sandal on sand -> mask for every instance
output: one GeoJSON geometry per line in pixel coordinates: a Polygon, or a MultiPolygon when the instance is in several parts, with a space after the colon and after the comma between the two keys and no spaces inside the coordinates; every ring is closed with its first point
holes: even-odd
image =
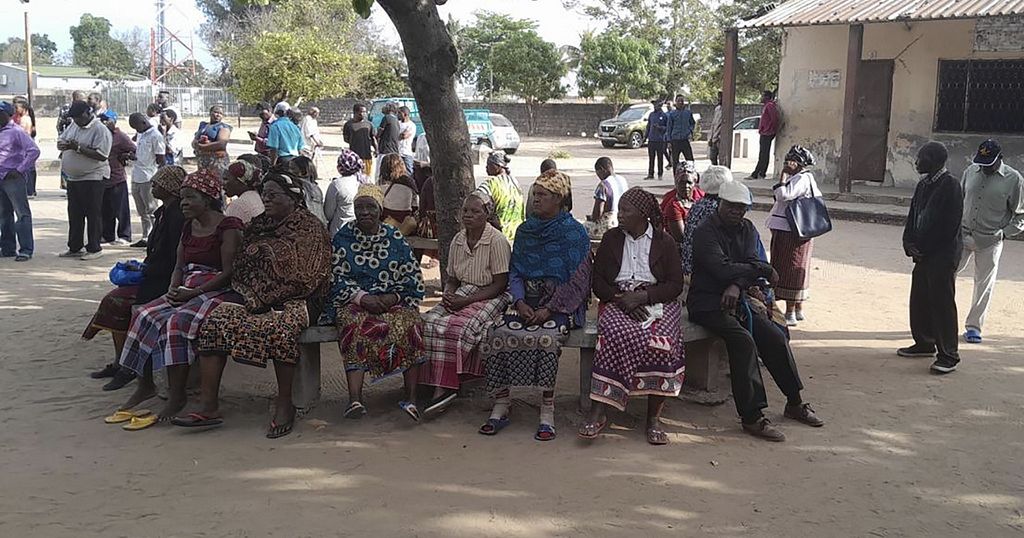
{"type": "Polygon", "coordinates": [[[223,424],[223,421],[222,417],[211,417],[198,412],[194,412],[180,417],[175,417],[171,419],[171,423],[176,426],[187,427],[202,427],[219,426],[223,424]]]}
{"type": "Polygon", "coordinates": [[[151,411],[147,409],[140,409],[138,410],[117,410],[111,415],[104,418],[104,422],[108,424],[121,424],[127,422],[136,417],[144,417],[151,414],[151,411]]]}
{"type": "Polygon", "coordinates": [[[355,401],[348,406],[344,412],[343,417],[350,419],[357,419],[361,418],[367,414],[367,409],[361,402],[355,401]]]}
{"type": "Polygon", "coordinates": [[[510,424],[510,419],[506,416],[497,419],[493,418],[489,418],[484,425],[479,428],[478,433],[485,435],[491,436],[495,435],[510,424]]]}
{"type": "Polygon", "coordinates": [[[534,437],[536,441],[550,441],[555,439],[556,435],[554,426],[547,424],[540,424],[536,433],[534,437]]]}
{"type": "Polygon", "coordinates": [[[659,446],[668,444],[669,440],[666,432],[657,427],[647,429],[646,435],[648,444],[659,446]]]}
{"type": "Polygon", "coordinates": [[[606,415],[600,422],[586,422],[580,425],[578,432],[578,436],[583,439],[590,440],[596,439],[610,423],[606,415]]]}
{"type": "Polygon", "coordinates": [[[166,418],[161,418],[154,414],[150,414],[143,417],[132,417],[129,422],[121,427],[126,431],[138,431],[146,429],[153,426],[158,423],[162,422],[166,422],[166,418]]]}
{"type": "Polygon", "coordinates": [[[265,436],[269,439],[275,439],[286,436],[292,432],[294,425],[294,417],[292,420],[284,424],[278,425],[276,421],[272,419],[265,436]]]}
{"type": "Polygon", "coordinates": [[[400,401],[398,405],[403,411],[411,417],[414,421],[418,423],[421,419],[420,414],[415,404],[407,401],[400,401]]]}
{"type": "Polygon", "coordinates": [[[458,395],[457,391],[450,391],[450,392],[436,399],[428,405],[428,406],[424,411],[424,413],[428,414],[436,412],[439,413],[447,409],[450,404],[455,400],[458,395]]]}

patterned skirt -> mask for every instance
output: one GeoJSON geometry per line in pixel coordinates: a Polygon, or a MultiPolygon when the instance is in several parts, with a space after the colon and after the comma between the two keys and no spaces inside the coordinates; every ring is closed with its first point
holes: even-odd
{"type": "Polygon", "coordinates": [[[568,337],[569,319],[565,314],[554,314],[552,318],[542,325],[526,326],[518,314],[510,312],[505,314],[500,324],[495,327],[481,346],[480,352],[486,365],[487,390],[491,392],[514,386],[540,387],[546,389],[554,389],[561,348],[568,337]]]}
{"type": "MultiPolygon", "coordinates": [[[[456,312],[450,312],[441,304],[422,315],[426,365],[420,371],[419,383],[456,390],[460,387],[460,376],[484,377],[484,364],[478,347],[487,336],[487,331],[499,321],[511,298],[506,292],[491,300],[473,303],[456,312]]],[[[454,294],[466,297],[476,292],[481,287],[464,283],[454,294]]]]}
{"type": "Polygon", "coordinates": [[[771,230],[772,235],[770,247],[771,253],[771,264],[779,275],[780,279],[775,288],[776,299],[791,301],[807,301],[810,297],[809,286],[813,239],[801,239],[795,234],[791,232],[778,230],[771,230]]]}
{"type": "Polygon", "coordinates": [[[684,344],[680,327],[681,309],[677,302],[663,304],[663,317],[654,321],[649,328],[634,320],[613,304],[602,304],[599,311],[598,326],[598,341],[593,365],[591,387],[591,399],[624,411],[629,397],[643,395],[678,397],[684,380],[685,366],[684,344]]]}
{"type": "Polygon", "coordinates": [[[262,314],[252,313],[242,304],[224,302],[213,311],[203,324],[199,332],[198,349],[200,353],[214,352],[226,354],[236,362],[265,368],[270,360],[290,364],[297,364],[299,356],[298,336],[311,323],[305,300],[293,300],[285,303],[281,310],[274,309],[262,314]]]}
{"type": "MultiPolygon", "coordinates": [[[[199,329],[203,322],[217,306],[235,295],[227,289],[199,295],[183,305],[173,306],[163,297],[141,306],[133,318],[119,363],[140,375],[151,361],[154,372],[166,366],[179,366],[193,363],[196,356],[195,343],[198,337],[199,329]]],[[[184,286],[194,288],[212,280],[220,271],[204,266],[192,264],[185,267],[184,286]]]]}
{"type": "Polygon", "coordinates": [[[105,295],[88,325],[82,335],[83,339],[90,340],[103,330],[122,333],[127,332],[130,326],[132,315],[132,308],[139,290],[139,286],[125,286],[115,288],[105,295]]]}
{"type": "Polygon", "coordinates": [[[338,309],[336,323],[339,333],[338,345],[347,370],[363,370],[369,372],[374,379],[379,379],[390,374],[403,371],[423,361],[422,321],[417,309],[399,305],[380,315],[371,314],[355,304],[351,303],[338,309]]]}
{"type": "Polygon", "coordinates": [[[209,169],[215,172],[219,175],[223,174],[231,164],[230,158],[226,152],[216,152],[214,153],[196,153],[197,163],[199,169],[209,169]]]}

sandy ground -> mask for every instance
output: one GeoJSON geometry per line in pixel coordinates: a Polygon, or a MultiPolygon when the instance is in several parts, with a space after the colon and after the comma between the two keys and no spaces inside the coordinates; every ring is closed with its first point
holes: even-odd
{"type": "MultiPolygon", "coordinates": [[[[781,418],[783,396],[771,385],[769,414],[789,435],[786,444],[768,444],[740,433],[732,402],[714,408],[673,400],[664,414],[673,444],[654,448],[643,442],[644,401],[634,402],[601,440],[587,445],[575,440],[577,353],[566,351],[559,374],[557,440],[542,444],[533,440],[539,395],[517,391],[512,425],[493,439],[475,433],[487,414],[486,400],[463,399],[441,418],[416,426],[398,411],[399,381],[392,378],[366,390],[370,415],[360,422],[340,419],[346,397],[337,350],[325,345],[324,401],[288,437],[274,442],[263,437],[273,382],[272,372],[230,364],[223,393],[227,424],[214,432],[193,432],[167,426],[130,434],[100,420],[128,396],[128,390],[105,394],[86,374],[112,358],[109,338],[83,342],[78,337],[109,285],[106,274],[113,261],[141,254],[121,248],[94,262],[57,259],[66,237],[65,206],[54,175],[45,175],[33,205],[38,252],[29,264],[0,260],[0,469],[0,537],[83,537],[560,536],[1014,536],[1024,534],[1024,436],[1020,316],[1024,309],[1024,243],[1008,242],[984,344],[965,348],[962,370],[944,378],[928,374],[928,361],[897,358],[895,348],[908,342],[906,299],[911,266],[901,253],[898,227],[842,222],[815,246],[814,300],[806,306],[809,319],[794,331],[794,346],[809,400],[829,424],[815,430],[781,418]]],[[[963,310],[970,290],[970,272],[958,279],[958,299],[963,310]]],[[[760,226],[764,214],[750,216],[760,226]]]]}

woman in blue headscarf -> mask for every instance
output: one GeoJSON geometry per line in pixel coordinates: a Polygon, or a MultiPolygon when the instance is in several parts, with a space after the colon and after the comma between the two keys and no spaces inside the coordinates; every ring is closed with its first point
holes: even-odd
{"type": "Polygon", "coordinates": [[[545,441],[554,439],[554,389],[561,347],[567,338],[569,329],[583,325],[590,291],[591,259],[589,238],[584,227],[567,212],[565,204],[570,195],[570,179],[563,173],[552,170],[539,177],[534,186],[534,212],[516,231],[509,273],[509,289],[513,302],[512,307],[480,347],[487,369],[487,386],[496,399],[490,418],[479,430],[483,435],[493,435],[509,424],[510,390],[512,386],[541,387],[543,392],[539,426],[534,439],[545,441]]]}

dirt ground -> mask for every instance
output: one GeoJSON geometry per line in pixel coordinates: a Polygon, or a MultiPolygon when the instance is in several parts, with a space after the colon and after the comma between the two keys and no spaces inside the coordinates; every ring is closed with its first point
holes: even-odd
{"type": "MultiPolygon", "coordinates": [[[[769,381],[770,415],[788,435],[787,443],[771,444],[741,434],[731,401],[714,408],[673,400],[664,413],[672,444],[653,448],[643,441],[644,401],[635,401],[600,440],[586,445],[575,438],[578,354],[566,351],[559,374],[557,413],[558,440],[545,444],[533,440],[539,394],[517,391],[512,425],[494,438],[475,433],[487,414],[487,400],[460,399],[446,415],[416,426],[396,407],[400,382],[392,378],[367,389],[369,415],[359,422],[340,419],[346,396],[337,349],[324,346],[324,399],[289,437],[273,441],[263,438],[274,374],[234,363],[228,366],[223,397],[227,424],[217,431],[193,432],[169,426],[131,433],[101,422],[130,391],[106,393],[85,374],[113,358],[109,338],[83,342],[78,337],[109,285],[106,273],[115,260],[141,256],[141,252],[122,247],[93,262],[57,259],[66,239],[65,203],[51,173],[40,178],[40,197],[33,201],[37,254],[28,264],[0,260],[0,446],[0,537],[147,537],[504,536],[1018,536],[1024,534],[1024,419],[1021,314],[1024,310],[1024,243],[1008,242],[983,345],[964,346],[962,370],[944,378],[928,374],[928,361],[897,358],[895,348],[908,342],[907,309],[910,264],[902,254],[898,227],[843,222],[816,243],[812,302],[806,308],[809,318],[793,332],[793,344],[806,388],[805,396],[829,423],[815,430],[781,418],[783,397],[769,381]]],[[[964,310],[971,287],[969,271],[958,279],[958,303],[964,310]]],[[[760,227],[765,215],[750,215],[760,227]]]]}

